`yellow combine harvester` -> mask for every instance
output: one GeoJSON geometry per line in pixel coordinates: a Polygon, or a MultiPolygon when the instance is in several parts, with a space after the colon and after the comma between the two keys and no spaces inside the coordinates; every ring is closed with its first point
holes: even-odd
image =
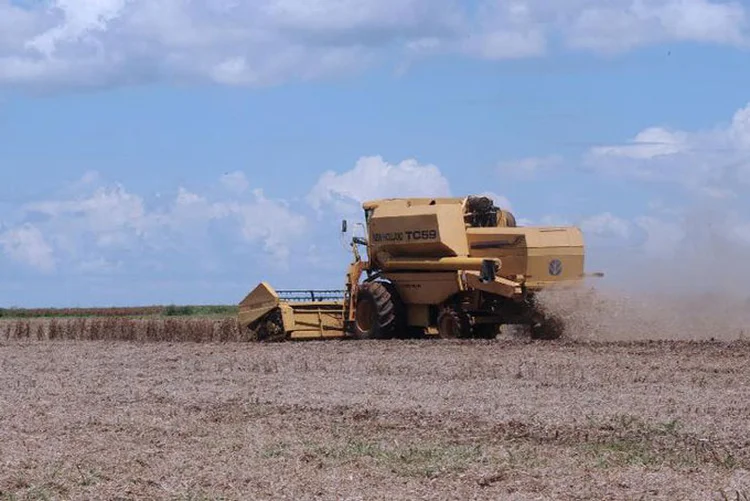
{"type": "MultiPolygon", "coordinates": [[[[543,288],[576,284],[584,279],[584,245],[581,230],[575,227],[518,227],[512,213],[496,207],[489,197],[470,196],[458,198],[414,198],[373,200],[363,203],[367,238],[354,237],[351,242],[354,258],[347,270],[344,290],[276,291],[267,283],[261,283],[242,300],[239,306],[239,320],[242,327],[251,330],[259,341],[336,338],[382,339],[436,334],[445,338],[494,338],[502,324],[528,325],[532,338],[551,339],[561,336],[563,326],[560,321],[545,314],[538,305],[537,295],[543,288]],[[360,247],[366,248],[367,261],[359,253],[360,247]]],[[[348,231],[345,220],[341,232],[348,231]]]]}

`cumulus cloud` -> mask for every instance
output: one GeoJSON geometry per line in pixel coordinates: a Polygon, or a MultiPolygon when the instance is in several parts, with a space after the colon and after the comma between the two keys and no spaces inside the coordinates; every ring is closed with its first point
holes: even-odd
{"type": "Polygon", "coordinates": [[[250,242],[262,241],[264,250],[271,255],[280,263],[286,265],[291,252],[291,243],[308,230],[306,217],[293,211],[287,203],[273,200],[266,198],[261,190],[255,190],[252,202],[243,204],[232,204],[231,209],[239,216],[241,223],[242,235],[250,242]]]}
{"type": "Polygon", "coordinates": [[[52,247],[47,242],[41,231],[36,227],[30,224],[24,224],[22,226],[8,230],[0,234],[0,245],[7,257],[16,262],[42,272],[49,272],[54,270],[56,265],[52,247]]]}
{"type": "Polygon", "coordinates": [[[244,173],[240,171],[235,171],[233,172],[224,174],[220,180],[223,186],[228,190],[237,194],[245,192],[249,188],[250,184],[244,173]]]}
{"type": "Polygon", "coordinates": [[[206,0],[187,2],[172,0],[59,0],[23,5],[3,0],[0,6],[0,29],[9,28],[0,39],[0,80],[13,84],[56,83],[60,85],[114,85],[163,79],[206,80],[229,85],[267,85],[290,79],[306,79],[356,70],[368,64],[378,50],[398,40],[450,35],[460,23],[461,11],[449,0],[344,0],[318,0],[314,2],[291,0],[264,0],[253,2],[206,0]]]}
{"type": "Polygon", "coordinates": [[[520,58],[540,56],[547,51],[547,35],[545,31],[545,26],[540,18],[533,2],[481,2],[476,13],[477,28],[459,43],[459,49],[464,52],[488,60],[499,60],[511,58],[520,58]]]}
{"type": "Polygon", "coordinates": [[[105,86],[157,81],[208,81],[228,85],[265,86],[289,80],[319,78],[353,72],[400,56],[404,61],[435,54],[462,54],[489,60],[541,56],[558,46],[557,41],[574,50],[613,52],[670,40],[747,46],[747,12],[742,3],[712,0],[567,0],[556,2],[536,0],[462,2],[458,0],[261,0],[250,2],[227,0],[52,0],[48,2],[20,2],[0,0],[0,83],[22,86],[105,86]]]}
{"type": "Polygon", "coordinates": [[[688,147],[687,142],[687,133],[680,131],[671,131],[661,127],[650,127],[638,133],[629,144],[621,146],[604,146],[594,147],[591,152],[594,156],[604,156],[623,157],[633,159],[650,159],[666,155],[673,155],[682,152],[688,147]]]}
{"type": "Polygon", "coordinates": [[[126,191],[120,184],[111,186],[99,187],[87,196],[70,200],[52,200],[29,203],[23,207],[24,212],[31,214],[45,216],[56,225],[54,239],[68,250],[76,246],[76,236],[85,231],[94,236],[96,245],[102,247],[127,245],[132,237],[142,236],[147,228],[143,199],[126,191]]]}
{"type": "Polygon", "coordinates": [[[631,223],[624,219],[616,216],[609,212],[604,213],[592,216],[585,219],[580,223],[580,227],[586,234],[598,237],[609,238],[628,239],[631,234],[631,223]]]}
{"type": "Polygon", "coordinates": [[[327,171],[319,179],[308,195],[308,201],[317,210],[325,206],[334,208],[337,212],[350,212],[358,209],[358,205],[367,200],[383,198],[406,197],[437,197],[450,196],[450,189],[448,181],[436,166],[431,164],[421,165],[414,159],[404,160],[397,164],[390,164],[380,156],[360,157],[353,169],[339,174],[333,171],[327,171]]]}
{"type": "MultiPolygon", "coordinates": [[[[685,41],[720,44],[747,47],[747,12],[742,3],[734,1],[690,0],[630,0],[626,1],[608,0],[576,1],[581,6],[580,10],[566,17],[568,21],[564,30],[568,46],[580,49],[589,49],[601,52],[619,52],[650,44],[671,41],[681,42],[685,41]]],[[[569,5],[573,2],[560,2],[569,5]]]]}
{"type": "Polygon", "coordinates": [[[72,185],[74,192],[61,197],[27,203],[20,208],[22,223],[2,233],[0,243],[9,257],[45,271],[51,271],[58,260],[80,271],[111,270],[132,266],[138,267],[137,256],[149,255],[164,263],[181,254],[186,254],[196,260],[217,258],[223,245],[257,248],[273,262],[283,267],[293,244],[307,229],[305,216],[294,212],[285,202],[267,198],[260,189],[244,194],[246,179],[242,173],[233,173],[218,180],[223,186],[230,182],[231,189],[218,198],[192,192],[180,186],[169,202],[156,205],[148,204],[143,196],[131,192],[119,183],[106,184],[97,174],[87,173],[82,179],[72,185]],[[24,221],[36,221],[32,226],[24,221]]]}
{"type": "Polygon", "coordinates": [[[708,130],[696,131],[680,131],[658,126],[650,127],[638,133],[631,142],[621,145],[604,145],[591,148],[584,157],[584,163],[600,172],[645,180],[672,182],[713,198],[731,198],[738,184],[750,184],[750,103],[744,107],[737,110],[729,122],[708,130]]]}

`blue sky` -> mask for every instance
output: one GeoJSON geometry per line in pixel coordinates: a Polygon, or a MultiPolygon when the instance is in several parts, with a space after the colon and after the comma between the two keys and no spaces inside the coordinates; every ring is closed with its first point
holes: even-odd
{"type": "Polygon", "coordinates": [[[359,202],[373,197],[490,193],[526,224],[577,224],[586,232],[590,268],[623,280],[658,263],[702,263],[716,253],[715,234],[695,231],[710,226],[733,250],[750,248],[750,209],[746,197],[750,175],[750,4],[715,0],[533,0],[460,2],[456,0],[260,0],[256,1],[202,0],[187,4],[173,0],[56,0],[45,2],[0,0],[0,306],[43,306],[235,302],[262,278],[280,287],[340,287],[348,255],[337,234],[341,217],[359,218],[359,202]]]}

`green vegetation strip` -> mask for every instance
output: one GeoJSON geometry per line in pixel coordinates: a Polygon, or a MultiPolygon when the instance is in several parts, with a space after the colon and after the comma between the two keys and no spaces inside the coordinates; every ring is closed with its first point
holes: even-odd
{"type": "Polygon", "coordinates": [[[122,307],[88,308],[38,308],[34,309],[14,308],[0,308],[0,318],[45,318],[68,317],[131,317],[154,316],[201,316],[212,315],[229,316],[237,314],[237,305],[187,305],[183,306],[173,305],[164,306],[122,307]]]}

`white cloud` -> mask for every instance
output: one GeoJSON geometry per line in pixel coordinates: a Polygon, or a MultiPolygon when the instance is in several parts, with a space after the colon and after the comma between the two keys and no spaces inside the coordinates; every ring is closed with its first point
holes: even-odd
{"type": "Polygon", "coordinates": [[[668,129],[656,125],[639,132],[631,142],[623,145],[604,145],[591,148],[584,157],[584,163],[599,171],[645,180],[676,183],[697,193],[716,198],[731,198],[740,183],[750,184],[750,104],[738,110],[727,124],[708,130],[694,132],[668,129]]]}
{"type": "Polygon", "coordinates": [[[54,270],[56,265],[51,246],[46,241],[44,236],[40,230],[31,224],[25,224],[19,227],[8,230],[0,234],[0,244],[8,257],[13,260],[43,272],[49,272],[54,270]]]}
{"type": "Polygon", "coordinates": [[[323,205],[332,207],[338,212],[350,212],[358,209],[358,205],[367,200],[400,197],[437,197],[450,196],[450,188],[447,180],[435,165],[422,165],[413,159],[405,160],[397,164],[387,163],[381,156],[361,157],[352,170],[339,174],[333,171],[327,171],[319,179],[308,195],[308,200],[315,209],[320,209],[323,205]]]}
{"type": "Polygon", "coordinates": [[[41,3],[22,6],[0,0],[0,18],[16,21],[0,38],[0,81],[7,84],[84,85],[97,86],[159,80],[207,80],[228,85],[267,85],[291,79],[306,79],[355,71],[367,65],[381,49],[426,36],[446,36],[458,28],[462,14],[453,0],[319,0],[313,1],[281,0],[262,0],[251,2],[208,0],[185,2],[178,0],[53,0],[46,5],[41,3]]]}
{"type": "MultiPolygon", "coordinates": [[[[227,201],[212,202],[202,195],[197,194],[180,187],[171,206],[152,211],[148,217],[148,225],[157,229],[165,230],[170,233],[164,235],[166,239],[176,239],[182,235],[188,240],[194,235],[204,235],[210,222],[230,217],[235,211],[229,205],[227,201]]],[[[179,242],[183,241],[180,237],[179,242]]]]}
{"type": "Polygon", "coordinates": [[[166,243],[174,247],[175,243],[188,242],[192,239],[197,238],[196,244],[204,243],[211,238],[207,233],[209,226],[213,224],[222,225],[228,233],[240,238],[246,244],[257,244],[270,256],[277,260],[285,261],[290,253],[290,247],[309,229],[305,217],[292,211],[286,202],[269,199],[258,189],[252,191],[249,195],[238,198],[224,198],[214,201],[181,188],[174,204],[166,209],[156,210],[149,214],[149,224],[157,231],[169,230],[167,234],[162,236],[166,243]]]}
{"type": "Polygon", "coordinates": [[[584,233],[598,237],[607,238],[613,238],[626,239],[630,237],[631,233],[631,223],[608,212],[585,218],[579,225],[584,233]]]}
{"type": "Polygon", "coordinates": [[[457,0],[259,0],[251,2],[228,0],[57,0],[23,3],[0,0],[0,83],[22,86],[101,86],[157,81],[209,81],[227,85],[269,85],[290,80],[318,78],[353,72],[401,56],[401,66],[411,59],[432,54],[462,54],[489,60],[540,56],[550,51],[558,40],[574,50],[620,51],[649,44],[673,41],[687,41],[747,47],[747,13],[742,3],[704,0],[515,0],[511,2],[484,0],[477,5],[457,0]]]}
{"type": "Polygon", "coordinates": [[[393,33],[404,35],[438,33],[457,28],[461,13],[454,2],[442,0],[432,0],[428,2],[416,0],[335,0],[274,0],[261,3],[261,10],[273,25],[294,32],[327,39],[334,34],[365,34],[370,37],[387,36],[393,33]]]}
{"type": "Polygon", "coordinates": [[[221,184],[229,191],[239,194],[245,192],[249,188],[250,184],[244,173],[240,171],[235,171],[233,172],[224,174],[220,180],[221,184]]]}
{"type": "Polygon", "coordinates": [[[56,0],[47,11],[58,19],[58,24],[27,41],[26,45],[48,57],[52,56],[60,46],[71,43],[84,42],[93,42],[89,37],[95,32],[105,32],[109,22],[119,17],[128,0],[56,0]]]}
{"type": "Polygon", "coordinates": [[[173,199],[157,207],[149,207],[143,197],[130,192],[120,184],[106,185],[96,173],[88,173],[79,181],[72,184],[75,193],[67,197],[33,202],[22,206],[22,218],[36,221],[35,226],[23,225],[12,228],[4,233],[0,242],[9,256],[17,260],[22,260],[40,269],[49,270],[57,259],[82,272],[122,269],[122,255],[137,256],[155,252],[161,260],[169,260],[172,253],[186,253],[197,258],[214,258],[225,244],[258,249],[282,266],[289,255],[291,246],[309,229],[304,215],[295,213],[285,202],[269,199],[259,189],[245,194],[247,180],[242,172],[236,172],[221,178],[219,183],[231,186],[217,199],[179,187],[173,199]],[[214,241],[213,229],[230,240],[214,241]]]}
{"type": "Polygon", "coordinates": [[[232,210],[240,216],[242,235],[250,242],[261,241],[266,252],[270,254],[284,265],[291,253],[290,242],[294,241],[308,230],[307,219],[303,216],[294,212],[288,204],[266,198],[261,190],[255,190],[253,202],[242,204],[232,204],[232,210]]]}
{"type": "MultiPolygon", "coordinates": [[[[99,187],[87,197],[70,200],[55,200],[30,203],[22,208],[27,213],[48,216],[57,226],[53,239],[69,251],[76,247],[76,238],[80,233],[85,232],[95,236],[96,245],[103,247],[131,245],[133,237],[143,236],[147,226],[145,209],[141,198],[128,192],[120,185],[99,187]]],[[[88,173],[83,180],[91,177],[88,173]]]]}
{"type": "Polygon", "coordinates": [[[606,0],[579,1],[583,8],[568,18],[569,23],[564,29],[568,45],[574,48],[608,52],[619,52],[650,44],[672,41],[681,42],[686,41],[747,46],[747,14],[744,6],[738,2],[702,0],[606,0]]]}
{"type": "Polygon", "coordinates": [[[474,30],[460,42],[460,48],[466,53],[490,60],[498,60],[512,58],[521,58],[539,56],[545,53],[547,49],[547,36],[545,28],[537,17],[533,7],[533,2],[513,1],[515,2],[484,2],[480,5],[476,16],[478,20],[478,29],[474,30]]]}
{"type": "Polygon", "coordinates": [[[727,134],[732,144],[739,150],[750,150],[750,103],[745,107],[738,110],[734,115],[730,126],[728,129],[727,134]]]}
{"type": "Polygon", "coordinates": [[[622,146],[606,146],[594,147],[591,151],[592,155],[599,156],[609,156],[622,157],[634,159],[651,159],[660,156],[677,154],[687,149],[687,134],[680,131],[670,131],[661,127],[651,127],[642,131],[636,135],[630,144],[622,146]]]}

